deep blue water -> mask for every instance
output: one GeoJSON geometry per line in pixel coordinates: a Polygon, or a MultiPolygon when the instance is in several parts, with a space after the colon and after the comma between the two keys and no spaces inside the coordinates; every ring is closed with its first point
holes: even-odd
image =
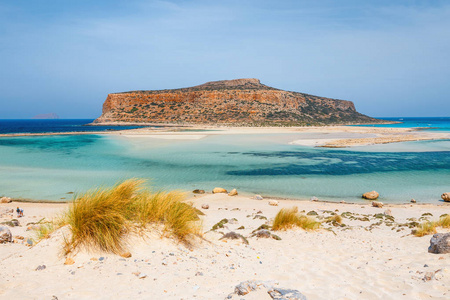
{"type": "Polygon", "coordinates": [[[450,131],[450,117],[430,117],[426,118],[414,117],[403,117],[405,118],[397,117],[394,118],[390,117],[380,118],[381,119],[391,121],[402,122],[398,124],[386,124],[364,125],[355,125],[358,126],[387,127],[402,128],[419,128],[417,127],[423,128],[426,130],[450,131]]]}
{"type": "Polygon", "coordinates": [[[15,133],[48,133],[52,132],[56,133],[63,132],[90,132],[97,131],[120,130],[138,128],[143,126],[85,126],[93,121],[93,119],[68,119],[46,120],[22,120],[0,120],[0,134],[15,133]]]}

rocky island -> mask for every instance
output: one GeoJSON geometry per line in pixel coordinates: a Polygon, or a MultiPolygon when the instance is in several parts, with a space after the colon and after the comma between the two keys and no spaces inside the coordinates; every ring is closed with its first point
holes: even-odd
{"type": "Polygon", "coordinates": [[[214,124],[240,126],[303,126],[337,124],[379,123],[384,121],[369,117],[357,112],[354,105],[351,101],[333,99],[296,92],[282,90],[264,85],[257,79],[251,78],[208,82],[194,87],[165,90],[133,91],[109,94],[103,105],[103,111],[102,116],[95,120],[93,124],[118,123],[145,123],[168,124],[214,124]]]}

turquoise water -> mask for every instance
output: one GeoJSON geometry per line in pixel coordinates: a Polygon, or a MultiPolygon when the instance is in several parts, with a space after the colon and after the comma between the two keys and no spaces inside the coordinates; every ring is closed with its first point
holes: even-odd
{"type": "Polygon", "coordinates": [[[450,141],[425,141],[340,149],[313,148],[288,144],[300,137],[295,134],[262,134],[258,135],[213,135],[197,140],[168,140],[149,138],[132,138],[104,135],[55,136],[0,138],[0,195],[37,199],[64,200],[73,198],[68,192],[81,192],[97,185],[110,185],[118,180],[133,177],[149,178],[154,188],[192,190],[198,188],[208,190],[220,186],[228,189],[237,188],[239,192],[294,198],[309,198],[313,195],[325,200],[360,201],[360,195],[365,191],[376,190],[381,194],[381,200],[387,202],[407,202],[412,198],[424,202],[437,202],[442,193],[450,190],[450,141]]]}

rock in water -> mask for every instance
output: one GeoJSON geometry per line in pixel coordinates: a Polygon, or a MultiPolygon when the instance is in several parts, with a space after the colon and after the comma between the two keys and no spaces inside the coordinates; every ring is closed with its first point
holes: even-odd
{"type": "Polygon", "coordinates": [[[410,203],[411,202],[412,203],[416,203],[416,200],[415,199],[411,199],[410,203]]]}
{"type": "Polygon", "coordinates": [[[268,204],[272,206],[278,206],[278,201],[276,200],[269,200],[268,204]]]}
{"type": "Polygon", "coordinates": [[[318,201],[319,199],[315,196],[314,196],[309,199],[312,201],[318,201]]]}
{"type": "Polygon", "coordinates": [[[4,226],[0,226],[0,243],[12,242],[12,236],[11,232],[8,227],[4,226]]]}
{"type": "Polygon", "coordinates": [[[362,195],[362,199],[363,198],[370,200],[375,200],[379,197],[379,193],[378,193],[375,191],[370,191],[372,192],[367,192],[362,195]]]}
{"type": "Polygon", "coordinates": [[[212,192],[213,194],[220,193],[227,193],[227,190],[219,187],[217,187],[213,189],[212,192]]]}
{"type": "Polygon", "coordinates": [[[234,196],[238,195],[238,193],[236,189],[233,189],[233,191],[232,189],[228,195],[229,196],[234,196]]]}
{"type": "Polygon", "coordinates": [[[442,199],[446,202],[450,202],[450,193],[443,193],[441,196],[442,199]]]}
{"type": "Polygon", "coordinates": [[[450,253],[450,233],[438,233],[433,235],[433,236],[430,240],[430,245],[428,249],[428,252],[438,254],[450,253]]]}

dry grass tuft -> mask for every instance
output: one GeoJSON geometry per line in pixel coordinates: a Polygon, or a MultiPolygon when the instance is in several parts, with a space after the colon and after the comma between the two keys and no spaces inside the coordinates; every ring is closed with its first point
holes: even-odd
{"type": "Polygon", "coordinates": [[[294,207],[289,209],[285,208],[281,209],[277,214],[274,220],[272,227],[273,230],[285,230],[294,227],[299,227],[306,230],[314,230],[320,228],[321,224],[315,218],[303,215],[298,214],[298,207],[294,207]]]}
{"type": "Polygon", "coordinates": [[[440,227],[446,228],[450,228],[450,215],[444,215],[446,216],[442,216],[437,223],[437,226],[440,227]]]}
{"type": "Polygon", "coordinates": [[[126,236],[131,232],[145,229],[150,224],[163,224],[164,232],[175,237],[179,240],[187,243],[190,236],[200,232],[198,224],[194,221],[199,220],[195,208],[183,202],[184,194],[178,192],[158,193],[152,193],[142,188],[144,181],[137,179],[131,179],[120,183],[111,188],[100,188],[86,193],[76,198],[72,204],[66,216],[66,220],[72,232],[71,240],[66,241],[66,254],[79,246],[94,247],[110,253],[124,253],[126,245],[126,236]]]}
{"type": "Polygon", "coordinates": [[[420,237],[427,235],[436,233],[436,222],[434,222],[426,221],[421,224],[415,229],[412,232],[415,236],[420,237]]]}

